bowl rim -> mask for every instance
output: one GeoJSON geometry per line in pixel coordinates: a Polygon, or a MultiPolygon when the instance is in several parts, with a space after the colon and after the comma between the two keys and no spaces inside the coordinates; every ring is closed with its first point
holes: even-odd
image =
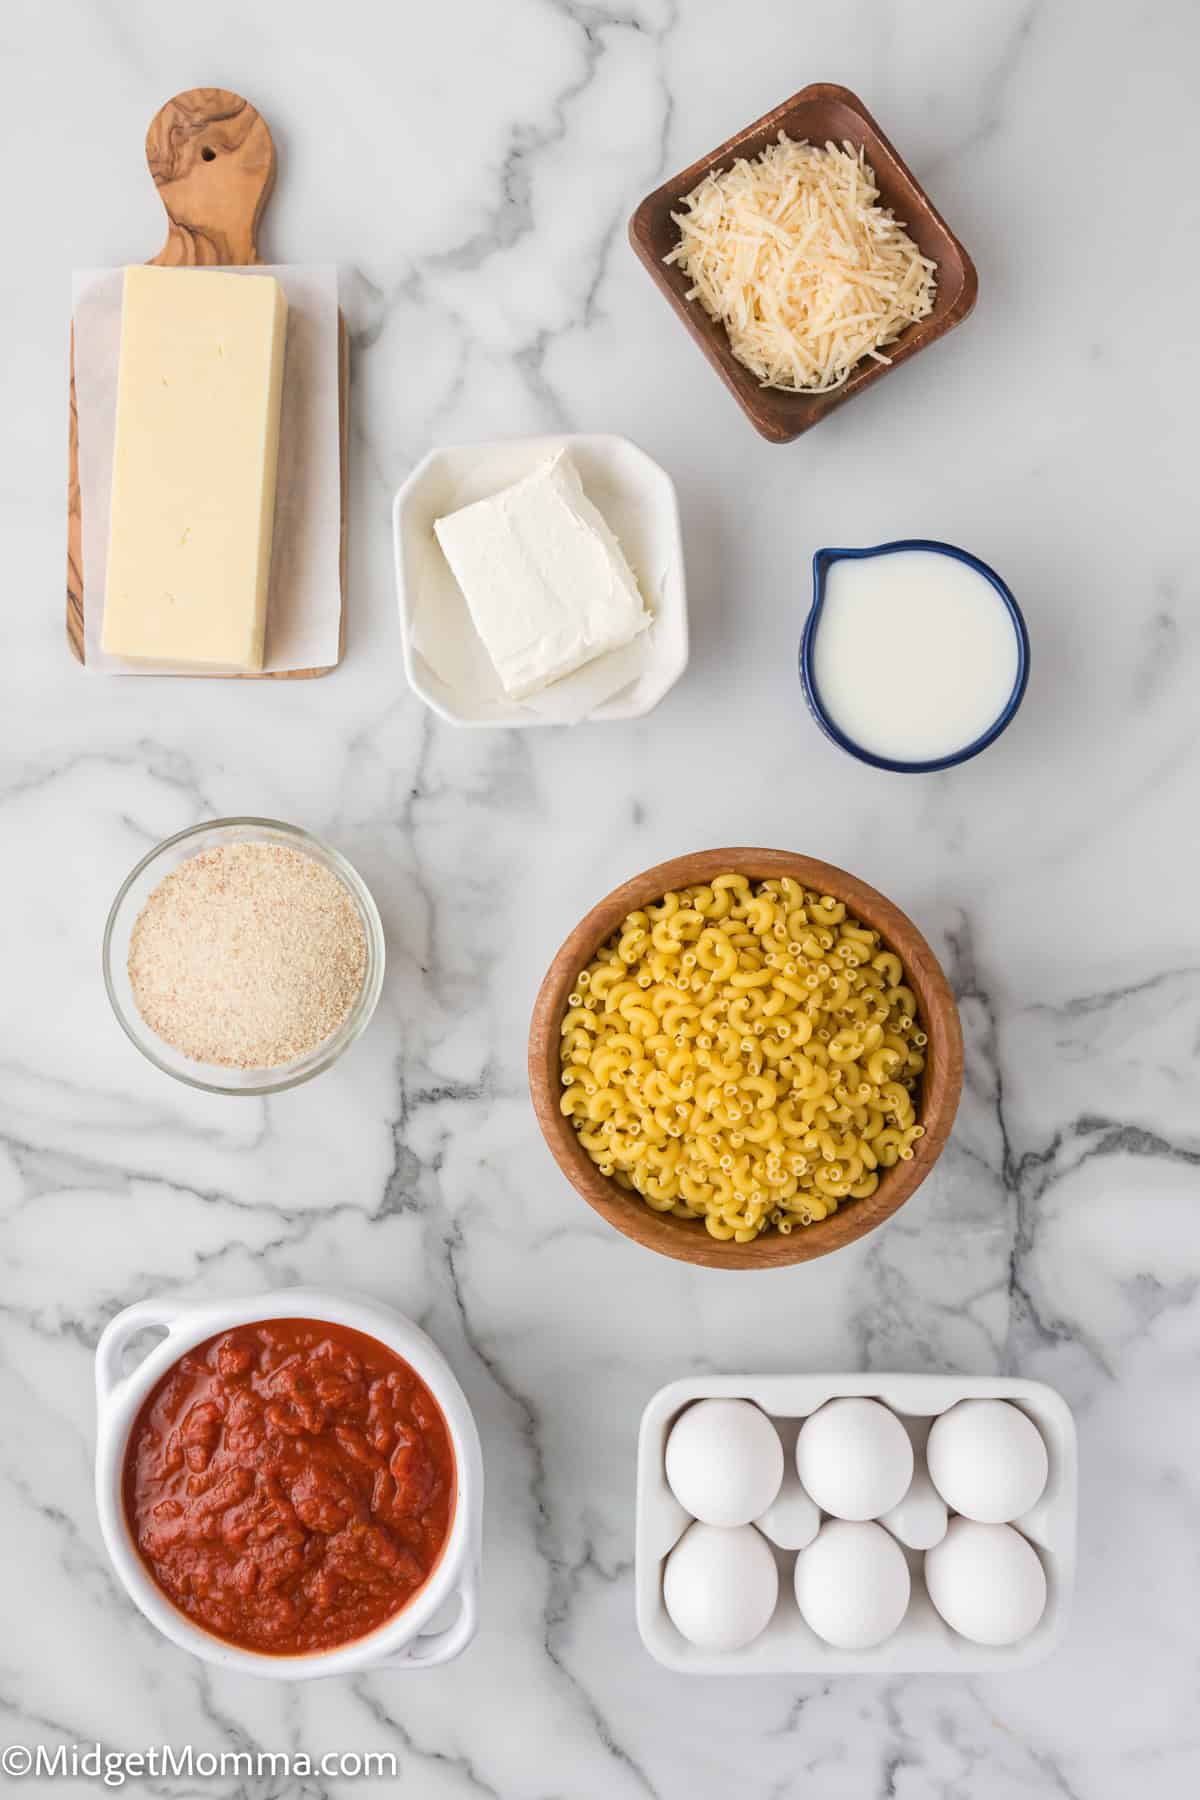
{"type": "Polygon", "coordinates": [[[483,1466],[477,1425],[463,1390],[442,1351],[414,1321],[384,1303],[348,1293],[302,1286],[238,1298],[184,1302],[169,1298],[137,1302],[112,1318],[97,1344],[95,1367],[97,1422],[94,1487],[100,1531],[113,1568],[128,1596],[151,1625],[174,1644],[216,1666],[270,1679],[301,1680],[332,1675],[389,1662],[394,1666],[444,1660],[431,1639],[431,1653],[423,1656],[415,1644],[429,1620],[456,1590],[462,1593],[461,1619],[441,1634],[455,1655],[469,1641],[476,1624],[475,1582],[481,1541],[483,1466]],[[343,1325],[375,1338],[408,1363],[431,1390],[443,1416],[454,1452],[456,1480],[455,1512],[441,1554],[423,1585],[402,1610],[371,1632],[326,1651],[281,1656],[255,1651],[217,1636],[188,1618],[152,1579],[132,1540],[123,1506],[122,1479],[129,1436],[145,1397],[159,1380],[190,1349],[227,1329],[275,1318],[297,1318],[343,1325]],[[120,1372],[120,1358],[135,1334],[162,1327],[167,1333],[127,1375],[120,1372]]]}
{"type": "MultiPolygon", "coordinates": [[[[102,979],[113,1012],[126,1037],[149,1063],[172,1078],[199,1091],[246,1098],[259,1098],[299,1086],[329,1068],[360,1036],[372,1018],[381,993],[386,964],[386,943],[378,908],[365,882],[350,862],[330,844],[305,828],[277,819],[253,815],[234,815],[200,822],[168,836],[143,855],[121,883],[108,912],[101,942],[102,979]],[[313,850],[330,865],[356,903],[362,919],[368,958],[362,988],[341,1025],[332,1033],[308,1067],[279,1074],[276,1078],[240,1085],[207,1079],[176,1068],[143,1039],[119,996],[112,968],[113,939],[123,904],[136,881],[157,859],[185,842],[211,832],[233,829],[263,830],[297,841],[298,847],[313,850]]],[[[142,1023],[149,1038],[156,1035],[142,1023]]],[[[264,1069],[265,1078],[274,1073],[264,1069]]]]}
{"type": "Polygon", "coordinates": [[[814,82],[797,91],[645,195],[628,221],[628,236],[636,256],[759,435],[774,443],[790,443],[842,404],[939,339],[971,315],[978,298],[978,273],[972,258],[927,191],[859,96],[840,83],[814,82]],[[823,104],[843,107],[857,119],[861,142],[878,177],[882,171],[888,188],[899,188],[910,202],[915,201],[931,225],[953,251],[958,265],[952,287],[940,280],[933,310],[926,318],[908,326],[889,350],[886,364],[863,359],[839,388],[817,393],[764,389],[752,372],[736,359],[724,328],[685,299],[684,290],[662,263],[652,224],[661,207],[676,205],[710,172],[736,156],[746,155],[751,142],[761,136],[765,144],[786,128],[798,108],[823,104]]]}
{"type": "Polygon", "coordinates": [[[634,440],[619,432],[573,432],[528,433],[434,445],[417,461],[392,498],[393,562],[401,636],[402,665],[410,688],[422,703],[448,724],[470,730],[549,728],[556,724],[514,701],[512,716],[473,717],[455,708],[427,684],[418,665],[419,653],[413,639],[414,604],[408,554],[410,528],[408,512],[412,496],[428,473],[448,456],[474,453],[484,455],[517,443],[569,449],[580,445],[603,457],[619,448],[644,465],[648,481],[658,476],[665,485],[664,507],[672,537],[679,598],[672,615],[679,641],[674,655],[659,654],[654,665],[660,679],[656,688],[643,701],[620,704],[619,692],[578,723],[602,725],[640,719],[657,708],[681,679],[689,664],[690,642],[686,561],[677,484],[668,469],[634,440]]]}
{"type": "Polygon", "coordinates": [[[735,845],[676,856],[632,876],[595,904],[566,937],[549,966],[534,1003],[529,1032],[528,1077],[533,1107],[551,1155],[578,1194],[615,1229],[642,1246],[680,1261],[733,1271],[781,1267],[809,1261],[859,1239],[894,1214],[927,1176],[949,1137],[962,1090],[963,1040],[957,1006],[946,976],[923,934],[901,909],[868,883],[840,867],[794,852],[735,845]],[[628,912],[672,890],[730,870],[757,881],[787,875],[841,900],[898,952],[921,1004],[922,1021],[929,1038],[928,1074],[919,1115],[926,1134],[915,1143],[913,1159],[886,1171],[874,1195],[841,1207],[823,1222],[788,1234],[765,1233],[747,1245],[715,1241],[701,1223],[658,1213],[600,1173],[580,1144],[570,1120],[561,1112],[558,1049],[561,1022],[575,978],[628,912]]]}
{"type": "Polygon", "coordinates": [[[892,772],[908,774],[934,773],[967,762],[987,748],[1007,729],[1023,701],[1030,673],[1031,651],[1027,627],[1018,603],[1009,586],[992,567],[972,553],[939,539],[907,538],[859,548],[820,548],[812,556],[813,597],[802,631],[799,654],[801,680],[809,710],[824,734],[842,749],[868,765],[892,772]],[[839,727],[822,700],[813,665],[814,639],[826,601],[827,573],[836,561],[864,560],[905,551],[923,551],[944,555],[968,565],[985,578],[1004,603],[1017,640],[1017,668],[1011,692],[992,725],[962,749],[942,757],[918,762],[890,759],[861,746],[839,727]]]}

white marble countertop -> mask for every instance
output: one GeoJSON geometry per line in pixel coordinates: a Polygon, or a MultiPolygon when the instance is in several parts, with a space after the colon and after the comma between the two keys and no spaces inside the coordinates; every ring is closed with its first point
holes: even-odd
{"type": "MultiPolygon", "coordinates": [[[[26,3],[5,17],[2,522],[3,1132],[0,1162],[0,1539],[4,1546],[0,1740],[233,1750],[394,1750],[407,1795],[595,1800],[898,1796],[898,1800],[1183,1800],[1199,1787],[1200,1003],[1195,495],[1196,13],[1182,0],[1134,8],[764,1],[743,36],[728,0],[459,0],[455,6],[26,3]],[[621,877],[669,854],[724,841],[796,847],[855,869],[915,915],[942,954],[960,995],[969,1059],[960,1122],[936,1174],[887,1228],[816,1265],[743,1279],[662,1262],[608,1231],[563,1182],[540,1141],[523,1086],[527,1014],[546,961],[576,917],[621,877]],[[118,681],[86,676],[67,658],[62,623],[69,271],[142,258],[161,243],[162,212],[141,160],[145,124],[172,92],[205,81],[238,88],[273,125],[282,167],[262,246],[271,259],[337,261],[354,340],[349,645],[344,668],[320,683],[118,681]],[[386,1299],[422,1321],[452,1359],[480,1419],[488,1476],[484,1627],[469,1653],[447,1669],[289,1687],[221,1676],[160,1642],[119,1590],[99,1542],[91,1492],[93,1345],[109,1316],[144,1294],[229,1295],[302,1280],[339,1282],[386,1299]],[[1055,1383],[1077,1411],[1082,1451],[1081,1574],[1072,1630],[1052,1662],[1009,1678],[687,1681],[651,1663],[635,1635],[630,1558],[635,1425],[650,1393],[684,1372],[840,1368],[1011,1370],[1055,1383]],[[647,720],[564,732],[455,732],[404,688],[390,559],[389,498],[430,443],[559,429],[625,432],[671,470],[682,494],[694,652],[686,679],[647,720]],[[819,78],[859,91],[975,255],[982,297],[969,324],[788,449],[757,440],[626,246],[624,221],[641,193],[792,91],[819,78]],[[194,1096],[142,1063],[112,1022],[99,977],[99,932],[119,879],[153,841],[207,815],[284,816],[330,837],[372,884],[389,934],[390,975],[373,1028],[330,1075],[267,1103],[194,1096]],[[821,738],[803,710],[794,661],[813,548],[915,534],[962,542],[999,567],[1023,602],[1035,649],[1029,694],[1013,730],[975,764],[919,780],[860,769],[821,738]]],[[[155,1794],[370,1795],[392,1782],[153,1781],[155,1794]]]]}

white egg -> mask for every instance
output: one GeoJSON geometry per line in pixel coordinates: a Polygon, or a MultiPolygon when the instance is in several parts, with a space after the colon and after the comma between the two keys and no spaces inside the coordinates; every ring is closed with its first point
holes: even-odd
{"type": "Polygon", "coordinates": [[[698,1402],[687,1409],[673,1425],[666,1447],[665,1468],[668,1484],[683,1507],[695,1518],[707,1524],[730,1527],[748,1524],[768,1509],[780,1489],[784,1464],[782,1445],[773,1423],[759,1408],[746,1400],[718,1398],[698,1402]]]}
{"type": "Polygon", "coordinates": [[[962,1400],[934,1421],[927,1442],[927,1463],[932,1480],[951,1510],[982,1523],[1004,1523],[1021,1517],[1038,1501],[1046,1485],[1049,1461],[1045,1444],[1034,1422],[1016,1406],[999,1399],[962,1400]]]}
{"type": "Polygon", "coordinates": [[[953,1631],[975,1643],[992,1647],[1011,1645],[1030,1634],[1040,1620],[1046,1604],[1047,1586],[1045,1571],[1036,1550],[1020,1532],[1006,1524],[984,1524],[962,1517],[951,1520],[945,1538],[926,1554],[924,1564],[925,1584],[934,1607],[953,1631]]]}
{"type": "Polygon", "coordinates": [[[873,1519],[895,1507],[907,1492],[913,1476],[914,1460],[911,1439],[897,1416],[878,1401],[860,1396],[832,1400],[804,1421],[796,1443],[796,1465],[801,1482],[818,1507],[842,1520],[861,1521],[873,1519]]]}
{"type": "Polygon", "coordinates": [[[770,1546],[753,1526],[730,1528],[695,1522],[668,1556],[662,1581],[666,1610],[682,1636],[698,1647],[719,1652],[743,1648],[761,1634],[772,1617],[778,1598],[778,1569],[770,1546]]]}
{"type": "Polygon", "coordinates": [[[813,1543],[798,1556],[795,1568],[795,1593],[800,1612],[811,1629],[829,1645],[846,1650],[866,1650],[886,1641],[901,1624],[909,1605],[911,1585],[908,1563],[897,1541],[878,1524],[831,1519],[824,1524],[813,1543]]]}

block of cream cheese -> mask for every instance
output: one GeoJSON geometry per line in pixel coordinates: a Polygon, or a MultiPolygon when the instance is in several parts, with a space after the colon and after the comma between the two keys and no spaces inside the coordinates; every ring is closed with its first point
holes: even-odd
{"type": "Polygon", "coordinates": [[[141,266],[125,269],[109,547],[102,639],[105,653],[205,668],[261,670],[269,585],[287,304],[275,277],[141,266]]]}
{"type": "Polygon", "coordinates": [[[473,621],[509,698],[518,699],[534,694],[601,655],[624,646],[652,622],[634,576],[614,534],[584,492],[579,475],[567,452],[562,450],[523,479],[499,493],[435,521],[438,540],[464,595],[473,621]]]}

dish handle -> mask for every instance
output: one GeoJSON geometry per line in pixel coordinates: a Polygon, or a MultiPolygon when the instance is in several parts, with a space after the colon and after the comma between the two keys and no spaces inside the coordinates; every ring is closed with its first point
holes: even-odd
{"type": "Polygon", "coordinates": [[[459,1606],[457,1617],[447,1628],[437,1631],[420,1633],[395,1654],[382,1658],[375,1667],[382,1669],[397,1669],[405,1667],[429,1667],[446,1662],[460,1654],[474,1638],[478,1625],[478,1567],[477,1552],[472,1549],[456,1590],[459,1606]]]}
{"type": "Polygon", "coordinates": [[[149,1330],[163,1330],[169,1336],[184,1316],[203,1308],[173,1307],[164,1301],[146,1300],[128,1307],[112,1319],[101,1334],[95,1355],[95,1378],[98,1409],[103,1411],[115,1392],[137,1371],[124,1369],[124,1357],[129,1344],[140,1334],[149,1330]]]}

